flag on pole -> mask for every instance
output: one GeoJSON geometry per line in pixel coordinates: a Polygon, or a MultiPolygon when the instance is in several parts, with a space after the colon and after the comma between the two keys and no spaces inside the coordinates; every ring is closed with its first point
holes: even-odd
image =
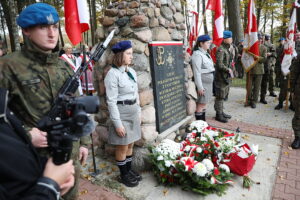
{"type": "Polygon", "coordinates": [[[224,16],[222,12],[222,0],[208,0],[208,2],[206,8],[215,12],[214,18],[213,37],[213,43],[215,46],[211,51],[211,55],[214,62],[216,62],[216,50],[221,44],[223,40],[224,22],[224,16]]]}
{"type": "Polygon", "coordinates": [[[249,72],[252,68],[258,61],[259,53],[259,44],[258,37],[257,22],[255,10],[255,5],[254,0],[249,0],[248,7],[248,23],[245,32],[244,50],[242,54],[241,61],[246,72],[249,72]]]}
{"type": "Polygon", "coordinates": [[[290,71],[289,69],[291,65],[292,61],[293,58],[297,56],[297,52],[295,50],[295,34],[297,29],[296,18],[296,9],[300,6],[297,2],[297,0],[296,0],[293,7],[293,10],[289,24],[286,34],[286,41],[284,45],[284,56],[281,65],[281,70],[284,76],[286,76],[290,71]]]}
{"type": "Polygon", "coordinates": [[[66,32],[70,40],[73,45],[77,45],[80,41],[81,42],[82,38],[81,34],[86,31],[90,29],[89,20],[89,13],[88,9],[87,2],[86,0],[66,0],[64,1],[65,21],[65,26],[66,32]]]}
{"type": "Polygon", "coordinates": [[[192,50],[196,40],[197,40],[198,34],[198,23],[199,15],[198,13],[194,11],[190,11],[191,15],[192,13],[191,21],[189,37],[188,36],[189,43],[189,47],[188,47],[187,51],[191,56],[192,54],[192,50]]]}

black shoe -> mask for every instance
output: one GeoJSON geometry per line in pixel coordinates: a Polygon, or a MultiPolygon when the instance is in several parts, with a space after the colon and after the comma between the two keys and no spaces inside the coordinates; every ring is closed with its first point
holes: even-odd
{"type": "Polygon", "coordinates": [[[272,93],[271,91],[270,96],[274,97],[277,97],[277,95],[273,92],[272,93]]]}
{"type": "Polygon", "coordinates": [[[195,119],[197,120],[201,120],[205,121],[204,118],[204,113],[202,112],[195,112],[195,119]]]}
{"type": "Polygon", "coordinates": [[[275,108],[275,110],[279,110],[283,108],[283,104],[281,103],[279,103],[275,108]]]}
{"type": "Polygon", "coordinates": [[[293,111],[295,111],[295,109],[292,104],[290,104],[289,109],[293,111]]]}
{"type": "Polygon", "coordinates": [[[137,181],[141,181],[142,180],[142,176],[136,172],[132,170],[129,170],[128,172],[131,176],[135,177],[137,181]]]}
{"type": "Polygon", "coordinates": [[[128,173],[124,175],[121,175],[120,178],[120,182],[127,186],[128,187],[133,187],[137,186],[139,182],[138,181],[137,179],[128,173]]]}
{"type": "Polygon", "coordinates": [[[300,137],[296,136],[295,139],[291,145],[292,148],[295,149],[299,149],[300,147],[300,137]]]}
{"type": "Polygon", "coordinates": [[[231,119],[232,117],[232,116],[223,112],[223,116],[228,119],[231,119]]]}
{"type": "Polygon", "coordinates": [[[255,103],[251,103],[250,107],[251,105],[251,108],[255,109],[256,108],[256,104],[255,103]]]}
{"type": "Polygon", "coordinates": [[[265,99],[261,99],[260,102],[260,103],[267,104],[267,101],[265,99]]]}
{"type": "Polygon", "coordinates": [[[223,112],[222,114],[217,114],[215,118],[216,120],[223,123],[227,123],[228,121],[228,119],[223,116],[223,112]]]}

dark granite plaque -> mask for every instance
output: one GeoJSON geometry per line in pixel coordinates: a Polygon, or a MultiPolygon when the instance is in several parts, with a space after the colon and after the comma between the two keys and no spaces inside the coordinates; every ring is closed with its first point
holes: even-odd
{"type": "Polygon", "coordinates": [[[160,133],[179,122],[186,117],[186,103],[184,80],[184,63],[183,46],[182,42],[153,42],[149,43],[150,55],[150,60],[152,80],[154,91],[154,98],[156,113],[156,127],[158,132],[160,133]]]}

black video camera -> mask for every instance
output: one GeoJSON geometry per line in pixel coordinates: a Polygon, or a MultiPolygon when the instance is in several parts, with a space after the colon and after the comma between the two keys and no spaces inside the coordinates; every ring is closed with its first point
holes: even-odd
{"type": "Polygon", "coordinates": [[[93,131],[94,126],[93,121],[89,118],[88,114],[97,113],[99,106],[99,98],[95,96],[73,97],[66,95],[59,97],[61,100],[60,109],[62,113],[60,117],[53,120],[47,117],[42,119],[38,124],[38,128],[43,131],[47,132],[48,142],[53,160],[53,162],[57,165],[67,162],[70,158],[72,150],[72,142],[78,140],[80,137],[88,135],[93,131]]]}

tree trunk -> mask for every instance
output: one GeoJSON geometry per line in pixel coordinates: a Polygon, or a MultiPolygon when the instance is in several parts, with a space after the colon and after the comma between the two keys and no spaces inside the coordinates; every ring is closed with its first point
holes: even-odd
{"type": "Polygon", "coordinates": [[[8,47],[6,36],[5,28],[4,15],[3,9],[1,9],[1,24],[3,33],[3,37],[6,50],[8,47]]]}
{"type": "Polygon", "coordinates": [[[91,2],[91,7],[90,12],[92,17],[91,20],[92,24],[91,22],[91,33],[92,45],[94,46],[96,42],[95,39],[95,32],[97,28],[96,11],[96,5],[95,0],[90,0],[91,2]]]}
{"type": "Polygon", "coordinates": [[[282,35],[285,36],[286,34],[286,32],[287,24],[285,19],[287,18],[289,13],[287,9],[286,10],[287,3],[288,5],[288,0],[284,0],[283,3],[283,18],[281,30],[282,35]]]}
{"type": "Polygon", "coordinates": [[[273,38],[274,34],[274,12],[272,9],[271,14],[271,41],[274,42],[273,38]]]}
{"type": "Polygon", "coordinates": [[[243,31],[241,23],[240,10],[240,4],[239,0],[226,0],[227,4],[228,13],[229,29],[230,30],[233,32],[233,39],[234,43],[236,43],[243,39],[243,31]]]}
{"type": "Polygon", "coordinates": [[[204,33],[207,34],[208,34],[207,22],[206,17],[206,5],[205,0],[202,0],[202,12],[204,19],[203,19],[204,33]]]}
{"type": "Polygon", "coordinates": [[[244,12],[244,27],[247,27],[248,23],[248,3],[245,3],[244,12]]]}
{"type": "Polygon", "coordinates": [[[228,28],[227,22],[228,18],[227,9],[227,4],[225,4],[225,6],[224,5],[224,4],[223,2],[223,7],[226,7],[225,8],[224,17],[224,29],[227,30],[228,28]]]}
{"type": "Polygon", "coordinates": [[[258,0],[255,2],[257,2],[256,6],[257,16],[257,26],[259,32],[260,17],[261,15],[262,5],[261,7],[262,3],[263,0],[258,0]]]}
{"type": "Polygon", "coordinates": [[[19,31],[18,27],[16,23],[17,9],[16,11],[17,7],[14,0],[9,0],[10,13],[11,17],[12,35],[14,39],[13,38],[14,46],[16,48],[12,49],[12,51],[16,50],[20,50],[21,48],[20,49],[19,36],[19,31]]]}

